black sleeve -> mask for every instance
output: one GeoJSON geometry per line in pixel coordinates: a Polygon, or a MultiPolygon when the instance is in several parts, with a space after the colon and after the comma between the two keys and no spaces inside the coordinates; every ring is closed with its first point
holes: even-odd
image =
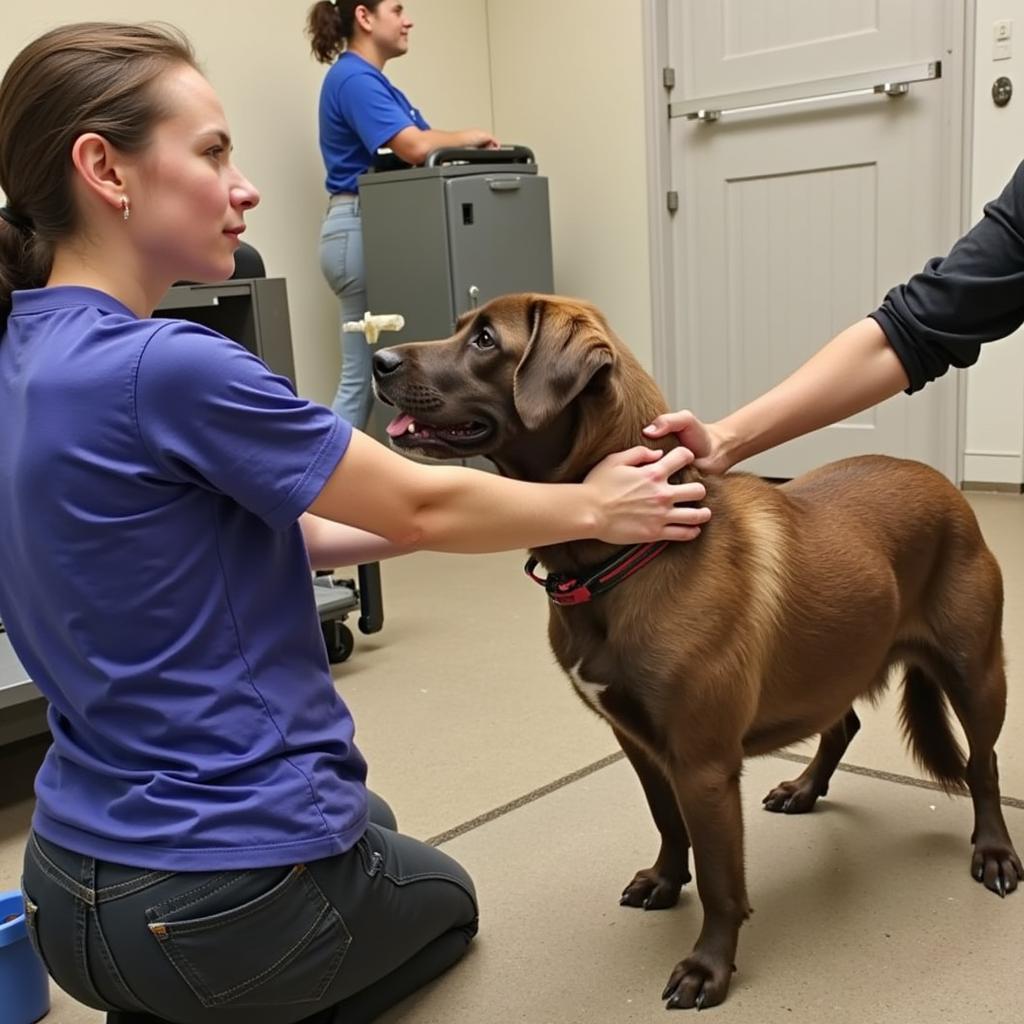
{"type": "Polygon", "coordinates": [[[971,365],[977,360],[981,343],[1006,337],[1024,323],[1024,166],[1022,162],[1000,196],[985,206],[983,218],[953,246],[947,257],[931,259],[911,280],[890,290],[880,307],[870,315],[878,322],[904,366],[911,384],[907,392],[916,391],[954,366],[960,368],[971,365]]]}

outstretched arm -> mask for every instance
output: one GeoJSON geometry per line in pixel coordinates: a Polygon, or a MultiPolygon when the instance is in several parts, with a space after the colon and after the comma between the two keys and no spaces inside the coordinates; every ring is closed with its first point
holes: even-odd
{"type": "Polygon", "coordinates": [[[379,534],[397,549],[424,549],[470,553],[543,546],[577,539],[596,538],[619,544],[692,539],[711,515],[707,508],[677,507],[678,503],[701,501],[706,493],[702,483],[670,484],[667,479],[692,461],[692,453],[681,447],[664,454],[642,447],[606,457],[581,484],[535,484],[461,467],[419,464],[396,453],[356,430],[346,452],[308,511],[315,515],[379,534]]]}
{"type": "Polygon", "coordinates": [[[909,383],[906,371],[876,320],[865,318],[841,332],[789,377],[763,395],[717,422],[704,424],[689,410],[661,415],[644,432],[652,438],[675,432],[681,443],[692,450],[696,457],[695,465],[704,472],[722,473],[742,460],[872,406],[906,389],[909,383]]]}

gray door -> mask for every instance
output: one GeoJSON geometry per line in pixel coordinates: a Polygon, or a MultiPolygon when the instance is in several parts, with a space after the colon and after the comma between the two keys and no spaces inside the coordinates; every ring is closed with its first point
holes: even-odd
{"type": "MultiPolygon", "coordinates": [[[[837,331],[874,309],[888,288],[919,269],[927,258],[946,250],[959,231],[963,0],[661,0],[654,14],[669,65],[675,70],[667,134],[670,185],[679,195],[679,212],[666,216],[673,299],[666,334],[675,347],[660,364],[671,371],[665,384],[675,406],[690,406],[706,419],[715,419],[761,393],[799,365],[837,331]]],[[[911,399],[900,395],[881,406],[750,460],[743,467],[770,477],[788,477],[835,458],[872,451],[922,459],[954,478],[957,474],[957,387],[952,377],[911,399]]]]}

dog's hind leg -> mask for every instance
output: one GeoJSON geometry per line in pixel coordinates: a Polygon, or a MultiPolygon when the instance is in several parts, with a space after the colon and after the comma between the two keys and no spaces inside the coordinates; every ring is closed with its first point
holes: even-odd
{"type": "Polygon", "coordinates": [[[964,729],[970,751],[965,773],[974,808],[975,824],[971,839],[974,846],[971,869],[972,876],[990,890],[1002,896],[1014,891],[1024,879],[1024,868],[1011,840],[1002,812],[995,745],[1004,720],[1006,687],[1001,650],[990,661],[988,669],[977,676],[981,686],[965,685],[947,689],[951,705],[964,729]]]}
{"type": "Polygon", "coordinates": [[[644,749],[613,726],[614,733],[640,779],[651,812],[661,837],[661,847],[653,867],[639,870],[620,896],[620,904],[649,910],[668,908],[677,903],[681,887],[692,879],[688,867],[690,845],[689,837],[672,788],[668,780],[644,749]]]}
{"type": "Polygon", "coordinates": [[[767,794],[762,802],[767,810],[791,814],[811,812],[817,799],[827,794],[830,780],[849,744],[860,728],[860,721],[852,706],[842,719],[821,735],[817,753],[802,774],[793,780],[782,782],[767,794]]]}

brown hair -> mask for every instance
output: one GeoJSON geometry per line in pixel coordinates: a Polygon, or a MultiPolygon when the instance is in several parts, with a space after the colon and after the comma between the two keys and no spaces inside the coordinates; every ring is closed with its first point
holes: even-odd
{"type": "Polygon", "coordinates": [[[345,50],[347,42],[351,40],[355,30],[355,12],[357,7],[363,6],[373,13],[383,0],[319,0],[310,8],[307,19],[306,32],[310,39],[312,53],[320,63],[330,63],[345,50]]]}
{"type": "Polygon", "coordinates": [[[13,290],[43,286],[51,270],[55,242],[72,234],[78,226],[72,186],[73,174],[71,153],[75,140],[85,133],[98,133],[123,152],[138,152],[146,147],[153,127],[166,113],[151,85],[169,67],[182,63],[196,68],[195,56],[185,35],[170,26],[93,22],[59,26],[31,42],[14,58],[0,83],[0,188],[7,197],[6,216],[0,220],[0,333],[5,328],[13,290]]]}

